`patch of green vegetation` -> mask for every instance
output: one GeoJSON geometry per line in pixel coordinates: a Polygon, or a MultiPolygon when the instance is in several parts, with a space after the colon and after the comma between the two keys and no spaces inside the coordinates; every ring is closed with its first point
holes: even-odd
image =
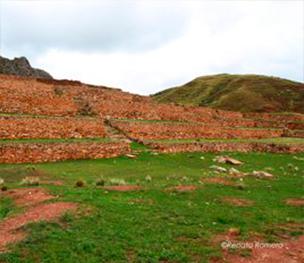
{"type": "Polygon", "coordinates": [[[113,141],[109,138],[75,138],[63,139],[59,138],[61,139],[0,139],[0,144],[3,143],[73,143],[77,142],[78,143],[97,142],[108,142],[113,141]]]}
{"type": "MultiPolygon", "coordinates": [[[[54,180],[62,180],[63,186],[51,185],[45,186],[54,194],[59,196],[58,200],[77,202],[81,205],[80,212],[75,215],[65,215],[56,223],[42,223],[29,225],[25,228],[29,235],[26,240],[13,247],[11,251],[0,255],[0,262],[135,262],[157,262],[161,261],[180,262],[208,262],[210,257],[220,256],[220,249],[211,245],[211,240],[215,235],[236,227],[240,229],[242,238],[247,238],[253,230],[271,238],[276,232],[269,232],[269,227],[287,223],[303,223],[303,208],[289,206],[284,203],[285,198],[299,198],[303,196],[304,153],[293,155],[287,154],[229,153],[230,156],[245,162],[238,169],[243,172],[266,169],[275,175],[274,179],[266,180],[249,177],[243,179],[244,188],[211,184],[201,184],[201,178],[217,175],[210,167],[215,164],[213,160],[216,154],[206,153],[154,154],[150,152],[142,152],[134,159],[123,157],[109,159],[70,161],[31,165],[37,170],[45,172],[54,180]],[[137,184],[143,187],[143,191],[129,192],[109,192],[96,185],[96,180],[101,177],[107,180],[123,179],[127,184],[137,184]],[[223,196],[248,199],[255,203],[250,207],[237,207],[220,201],[223,196]],[[165,189],[177,185],[196,185],[198,189],[192,192],[171,192],[165,189]],[[86,180],[85,187],[74,187],[77,180],[86,180]]],[[[26,169],[26,165],[15,165],[1,164],[0,173],[12,169],[26,169]]],[[[14,186],[16,182],[10,181],[8,187],[14,186]]],[[[229,164],[220,164],[226,168],[230,168],[229,164]]],[[[232,181],[239,182],[237,177],[232,181]]],[[[224,174],[216,176],[229,176],[224,174]]]]}
{"type": "Polygon", "coordinates": [[[187,105],[204,106],[227,110],[247,112],[293,112],[304,113],[304,84],[284,79],[259,75],[240,75],[221,74],[217,75],[207,76],[197,78],[181,86],[168,89],[155,94],[152,97],[155,101],[164,103],[171,102],[187,105]]]}
{"type": "Polygon", "coordinates": [[[12,200],[8,198],[4,197],[1,197],[1,194],[0,196],[0,220],[4,218],[12,211],[14,206],[12,200]]]}

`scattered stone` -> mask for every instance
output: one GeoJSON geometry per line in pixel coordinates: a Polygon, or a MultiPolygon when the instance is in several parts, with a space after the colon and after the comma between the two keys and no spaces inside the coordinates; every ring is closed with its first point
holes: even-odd
{"type": "Polygon", "coordinates": [[[133,159],[135,159],[137,156],[133,154],[126,154],[126,157],[133,159]]]}
{"type": "Polygon", "coordinates": [[[205,157],[203,156],[200,157],[201,160],[205,160],[205,157]]]}
{"type": "Polygon", "coordinates": [[[253,176],[257,178],[262,178],[269,179],[274,177],[274,175],[270,173],[263,171],[254,171],[245,175],[253,176]]]}
{"type": "Polygon", "coordinates": [[[4,179],[0,178],[0,185],[3,185],[4,183],[4,179]]]}
{"type": "Polygon", "coordinates": [[[236,159],[226,156],[218,156],[214,158],[213,161],[220,163],[225,163],[235,165],[240,165],[244,163],[236,159]]]}
{"type": "Polygon", "coordinates": [[[242,172],[234,168],[230,168],[228,171],[229,175],[235,176],[236,177],[240,177],[244,175],[242,172]]]}
{"type": "Polygon", "coordinates": [[[211,165],[213,166],[210,166],[210,168],[218,172],[222,173],[226,173],[227,171],[227,169],[223,167],[215,165],[211,165]]]}

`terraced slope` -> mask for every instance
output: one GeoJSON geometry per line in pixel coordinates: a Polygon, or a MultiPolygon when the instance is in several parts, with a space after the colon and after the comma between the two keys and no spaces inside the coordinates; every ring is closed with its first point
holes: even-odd
{"type": "Polygon", "coordinates": [[[182,86],[171,88],[155,94],[151,97],[158,102],[172,102],[185,105],[203,106],[226,110],[246,112],[295,112],[304,113],[304,84],[280,78],[257,75],[237,75],[221,74],[219,75],[206,76],[197,78],[182,86]]]}

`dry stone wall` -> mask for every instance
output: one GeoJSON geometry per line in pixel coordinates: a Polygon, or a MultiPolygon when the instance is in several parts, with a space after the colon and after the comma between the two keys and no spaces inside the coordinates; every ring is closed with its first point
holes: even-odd
{"type": "Polygon", "coordinates": [[[236,143],[216,142],[218,143],[212,142],[206,143],[177,143],[173,144],[165,143],[150,143],[146,145],[148,145],[156,150],[156,151],[166,153],[189,152],[257,152],[280,153],[295,153],[304,152],[304,144],[300,145],[291,145],[293,144],[287,145],[270,144],[262,143],[236,143]]]}
{"type": "Polygon", "coordinates": [[[71,117],[55,118],[47,118],[17,117],[10,117],[0,117],[0,139],[7,139],[30,138],[82,138],[105,137],[105,130],[103,124],[103,120],[98,118],[75,118],[71,117]]]}
{"type": "Polygon", "coordinates": [[[227,128],[216,126],[198,124],[190,123],[182,123],[178,124],[174,123],[155,123],[135,122],[119,121],[115,121],[111,121],[111,125],[115,127],[123,132],[131,138],[133,138],[139,141],[161,139],[183,139],[206,138],[221,138],[225,139],[236,138],[240,138],[244,139],[249,138],[269,138],[280,137],[284,134],[282,129],[273,130],[275,129],[239,129],[227,128]]]}
{"type": "Polygon", "coordinates": [[[129,143],[118,142],[102,143],[86,143],[81,143],[4,143],[0,144],[0,163],[30,163],[51,162],[67,160],[86,159],[109,158],[126,154],[131,151],[129,143]]]}

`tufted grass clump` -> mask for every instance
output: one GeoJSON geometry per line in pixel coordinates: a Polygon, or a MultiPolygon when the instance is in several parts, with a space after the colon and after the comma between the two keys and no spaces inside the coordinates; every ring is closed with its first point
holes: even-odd
{"type": "Polygon", "coordinates": [[[22,185],[33,186],[38,186],[40,183],[40,179],[37,177],[32,176],[28,176],[22,179],[20,184],[22,185]]]}
{"type": "Polygon", "coordinates": [[[125,185],[127,184],[125,180],[124,179],[116,178],[111,178],[108,183],[110,185],[114,186],[125,185]]]}
{"type": "Polygon", "coordinates": [[[106,181],[103,177],[99,177],[96,181],[96,183],[95,181],[96,186],[104,186],[106,182],[106,181]]]}

